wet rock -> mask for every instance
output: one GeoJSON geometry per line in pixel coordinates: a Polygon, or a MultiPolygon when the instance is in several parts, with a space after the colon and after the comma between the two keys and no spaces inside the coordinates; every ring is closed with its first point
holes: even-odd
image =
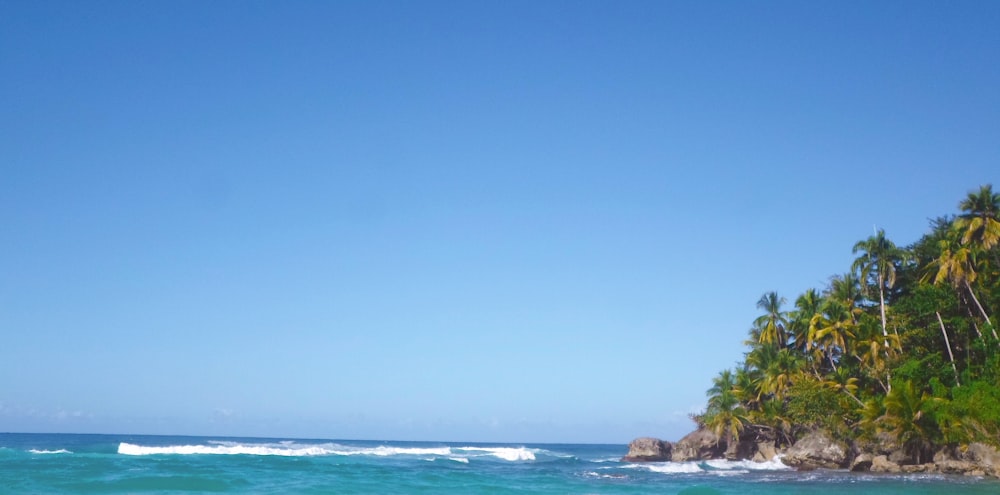
{"type": "Polygon", "coordinates": [[[673,445],[671,460],[677,462],[722,458],[726,450],[726,446],[715,433],[705,428],[701,428],[687,435],[673,445]]]}

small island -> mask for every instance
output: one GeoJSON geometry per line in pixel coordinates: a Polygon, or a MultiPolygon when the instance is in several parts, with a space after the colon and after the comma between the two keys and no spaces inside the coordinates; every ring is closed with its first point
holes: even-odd
{"type": "Polygon", "coordinates": [[[772,291],[762,295],[756,306],[762,311],[750,329],[743,361],[733,370],[723,370],[713,380],[705,412],[691,416],[698,428],[674,444],[650,437],[633,440],[625,462],[719,459],[768,461],[779,455],[783,464],[803,470],[823,468],[878,472],[939,473],[1000,477],[1000,341],[993,312],[1000,307],[1000,196],[986,184],[959,202],[960,214],[933,219],[929,233],[910,246],[898,247],[881,230],[852,246],[856,258],[844,274],[832,276],[827,286],[797,295],[790,309],[785,298],[772,291]]]}

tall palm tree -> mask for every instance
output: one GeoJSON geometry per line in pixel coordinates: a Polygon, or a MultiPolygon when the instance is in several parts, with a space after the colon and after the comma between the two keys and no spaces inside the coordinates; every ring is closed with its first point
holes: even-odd
{"type": "Polygon", "coordinates": [[[853,273],[847,273],[840,276],[835,276],[831,278],[828,296],[832,299],[839,301],[844,304],[851,310],[855,309],[859,304],[863,297],[863,291],[861,286],[861,282],[857,275],[853,273]]]}
{"type": "Polygon", "coordinates": [[[820,311],[823,299],[815,289],[809,289],[796,299],[795,304],[795,310],[791,313],[788,326],[792,339],[792,346],[797,350],[804,353],[808,342],[809,323],[814,315],[820,311]]]}
{"type": "Polygon", "coordinates": [[[964,289],[974,302],[981,315],[986,321],[993,333],[994,338],[997,339],[997,335],[990,318],[972,289],[971,283],[976,281],[977,275],[975,268],[975,251],[966,245],[957,245],[952,241],[946,239],[939,241],[940,255],[937,259],[932,261],[928,266],[929,270],[923,279],[932,278],[935,285],[948,281],[954,289],[960,291],[964,289]]]}
{"type": "Polygon", "coordinates": [[[789,349],[781,348],[775,357],[763,371],[763,376],[762,389],[772,394],[778,400],[783,400],[789,389],[802,375],[803,359],[800,354],[795,353],[789,349]]]}
{"type": "Polygon", "coordinates": [[[760,371],[745,365],[737,370],[733,389],[738,401],[749,411],[757,409],[760,404],[760,398],[763,393],[760,388],[762,380],[762,375],[760,371]]]}
{"type": "Polygon", "coordinates": [[[779,296],[773,291],[763,294],[757,303],[757,308],[766,312],[754,321],[755,326],[760,330],[759,341],[765,344],[777,344],[778,348],[786,346],[787,338],[785,331],[788,321],[786,313],[781,310],[781,306],[786,302],[785,298],[779,296]]]}
{"type": "Polygon", "coordinates": [[[849,340],[855,337],[854,322],[851,313],[843,303],[829,298],[824,304],[821,312],[814,316],[810,325],[810,343],[823,349],[833,371],[837,370],[835,356],[846,354],[849,340]]]}
{"type": "Polygon", "coordinates": [[[969,193],[966,199],[960,202],[959,207],[965,212],[955,220],[955,225],[962,233],[961,241],[963,245],[973,244],[983,251],[988,251],[1000,242],[1000,193],[993,193],[991,183],[980,187],[979,193],[969,193]]]}
{"type": "Polygon", "coordinates": [[[886,339],[884,345],[888,347],[888,336],[886,318],[885,291],[895,286],[897,266],[907,259],[907,253],[898,247],[890,240],[886,238],[884,230],[879,229],[875,235],[855,244],[853,251],[856,255],[859,252],[864,253],[853,262],[853,269],[859,272],[862,280],[874,282],[879,292],[879,300],[883,335],[886,339]]]}
{"type": "Polygon", "coordinates": [[[871,320],[866,318],[857,326],[856,337],[853,342],[852,349],[853,354],[860,364],[860,370],[867,376],[875,380],[886,393],[891,390],[891,368],[894,360],[897,356],[900,345],[899,336],[894,334],[885,337],[878,335],[877,325],[872,324],[871,320]],[[883,346],[886,340],[890,343],[889,347],[883,346]]]}
{"type": "Polygon", "coordinates": [[[731,370],[722,370],[717,377],[713,378],[713,386],[707,391],[708,401],[704,422],[719,438],[724,439],[728,448],[732,447],[734,438],[738,438],[747,420],[745,411],[738,400],[735,377],[731,370]]]}

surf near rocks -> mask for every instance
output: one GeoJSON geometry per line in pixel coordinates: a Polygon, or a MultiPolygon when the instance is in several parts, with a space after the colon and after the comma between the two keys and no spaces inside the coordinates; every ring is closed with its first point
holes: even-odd
{"type": "Polygon", "coordinates": [[[765,432],[754,431],[750,427],[731,445],[707,428],[700,428],[674,443],[650,437],[639,437],[629,444],[629,450],[622,462],[657,462],[670,461],[676,463],[711,460],[774,462],[777,458],[782,464],[801,471],[820,469],[837,469],[859,472],[956,474],[1000,478],[1000,449],[981,443],[936,448],[926,459],[892,443],[870,442],[844,442],[823,429],[804,430],[790,445],[777,442],[765,432]]]}

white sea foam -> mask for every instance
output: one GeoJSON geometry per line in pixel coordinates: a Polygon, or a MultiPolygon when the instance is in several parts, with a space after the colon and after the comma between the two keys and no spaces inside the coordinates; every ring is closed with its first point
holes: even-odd
{"type": "Polygon", "coordinates": [[[508,461],[531,461],[536,460],[535,454],[541,451],[534,449],[530,449],[523,447],[514,448],[512,447],[455,447],[455,451],[461,452],[473,457],[491,456],[508,461]]]}
{"type": "Polygon", "coordinates": [[[704,471],[696,462],[683,462],[679,463],[669,462],[663,463],[632,464],[625,466],[631,468],[646,469],[653,472],[668,474],[700,473],[704,471]]]}
{"type": "Polygon", "coordinates": [[[623,467],[633,469],[643,469],[657,473],[674,474],[709,473],[720,476],[747,474],[752,471],[778,471],[792,469],[782,463],[779,458],[776,457],[770,461],[764,462],[717,460],[710,460],[698,462],[673,462],[629,464],[623,467]]]}
{"type": "Polygon", "coordinates": [[[274,456],[310,456],[329,455],[334,452],[330,449],[322,445],[308,446],[303,445],[289,446],[278,446],[274,444],[241,444],[219,445],[185,445],[163,446],[142,446],[121,442],[117,453],[125,455],[164,455],[168,454],[181,455],[251,455],[274,456]]]}
{"type": "Polygon", "coordinates": [[[30,449],[29,452],[33,454],[72,454],[72,452],[68,450],[64,449],[52,450],[48,450],[30,449]]]}
{"type": "Polygon", "coordinates": [[[425,455],[442,456],[447,456],[451,454],[451,449],[447,447],[435,448],[408,448],[384,446],[380,446],[373,449],[359,449],[358,453],[364,455],[372,455],[384,457],[387,456],[406,455],[421,456],[425,455]]]}
{"type": "Polygon", "coordinates": [[[628,476],[623,474],[604,474],[593,471],[590,471],[583,474],[588,477],[607,479],[619,479],[621,480],[628,479],[628,476]]]}
{"type": "Polygon", "coordinates": [[[351,446],[333,443],[317,444],[303,444],[287,441],[275,443],[243,443],[228,441],[210,441],[205,444],[185,445],[145,446],[122,442],[118,448],[118,454],[139,456],[144,455],[248,455],[271,456],[375,456],[379,457],[410,456],[451,459],[460,462],[468,462],[469,458],[484,457],[493,457],[508,461],[533,461],[538,450],[521,447],[406,447],[384,445],[375,447],[351,446]]]}
{"type": "Polygon", "coordinates": [[[761,471],[791,470],[792,468],[782,463],[779,457],[777,456],[769,461],[763,462],[758,462],[747,460],[738,461],[718,460],[713,460],[705,461],[705,464],[714,469],[721,470],[761,471]]]}

